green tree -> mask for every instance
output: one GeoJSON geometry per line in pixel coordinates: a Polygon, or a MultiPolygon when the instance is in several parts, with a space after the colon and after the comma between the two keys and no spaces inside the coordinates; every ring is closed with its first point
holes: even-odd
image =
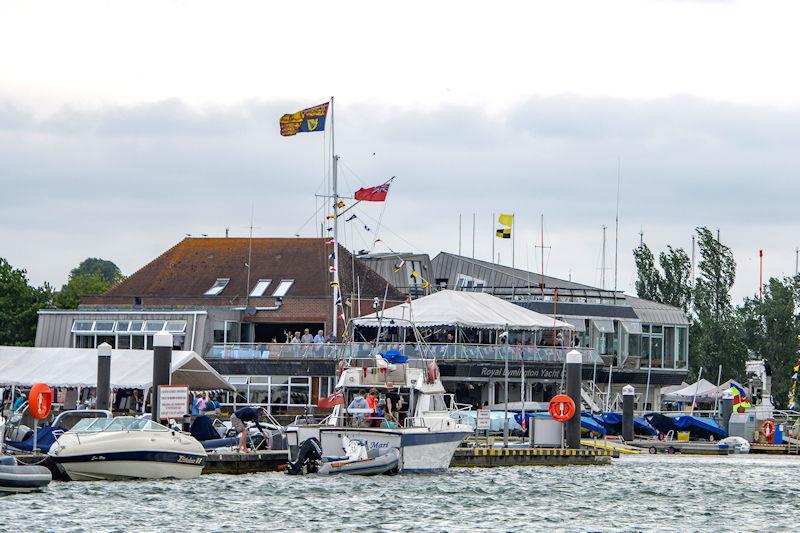
{"type": "Polygon", "coordinates": [[[637,295],[641,298],[654,301],[660,301],[660,287],[662,283],[661,275],[656,266],[654,256],[647,245],[643,243],[633,251],[637,272],[637,280],[635,284],[637,295]]]}
{"type": "Polygon", "coordinates": [[[33,287],[29,284],[25,270],[15,269],[4,258],[0,258],[0,345],[32,346],[34,342],[38,317],[37,311],[41,308],[50,306],[52,298],[52,288],[46,283],[41,287],[33,287]]]}
{"type": "Polygon", "coordinates": [[[792,367],[796,357],[796,353],[800,346],[798,339],[800,328],[796,314],[797,307],[800,302],[800,277],[786,278],[781,279],[773,278],[764,286],[762,300],[755,297],[745,299],[743,305],[737,310],[740,317],[744,344],[758,356],[769,361],[772,371],[772,389],[773,401],[777,406],[785,407],[791,383],[792,367]]]}
{"type": "Polygon", "coordinates": [[[694,315],[690,330],[690,368],[696,377],[700,367],[704,367],[707,376],[714,376],[718,365],[723,366],[723,379],[732,378],[742,379],[744,375],[744,364],[747,358],[747,352],[742,333],[744,329],[741,323],[740,316],[734,312],[730,297],[730,291],[735,280],[736,265],[730,248],[723,244],[706,227],[696,228],[700,257],[698,272],[693,293],[693,307],[694,315]]]}
{"type": "Polygon", "coordinates": [[[81,296],[90,296],[102,294],[112,287],[114,283],[109,283],[102,275],[98,273],[71,276],[69,280],[55,296],[54,301],[57,307],[63,309],[76,309],[80,302],[81,296]]]}
{"type": "Polygon", "coordinates": [[[659,290],[660,302],[680,308],[687,313],[692,299],[691,274],[691,262],[687,254],[682,248],[674,249],[669,245],[666,252],[660,252],[659,260],[663,273],[660,277],[659,290]]]}
{"type": "Polygon", "coordinates": [[[95,274],[99,274],[105,281],[112,285],[117,283],[123,279],[123,274],[116,264],[111,261],[98,258],[87,258],[81,262],[78,266],[72,269],[70,273],[70,279],[75,277],[95,274]]]}

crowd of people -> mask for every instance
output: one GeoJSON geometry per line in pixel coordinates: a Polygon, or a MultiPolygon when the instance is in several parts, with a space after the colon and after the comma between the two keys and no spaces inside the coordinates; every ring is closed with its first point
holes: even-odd
{"type": "Polygon", "coordinates": [[[322,329],[318,330],[317,334],[312,336],[309,328],[305,328],[303,332],[295,331],[293,334],[288,331],[286,332],[287,340],[286,342],[292,344],[323,344],[336,341],[332,338],[326,338],[322,329]]]}

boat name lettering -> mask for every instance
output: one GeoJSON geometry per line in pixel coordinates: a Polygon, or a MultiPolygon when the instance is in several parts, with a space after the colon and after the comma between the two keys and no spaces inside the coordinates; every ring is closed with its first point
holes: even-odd
{"type": "Polygon", "coordinates": [[[104,456],[100,455],[98,456],[93,456],[91,457],[91,461],[104,461],[106,458],[104,456]]]}
{"type": "Polygon", "coordinates": [[[371,441],[369,444],[369,448],[372,449],[380,449],[387,448],[388,450],[389,444],[390,443],[386,442],[381,442],[371,441]]]}
{"type": "Polygon", "coordinates": [[[192,464],[198,465],[202,463],[202,458],[198,457],[189,457],[181,455],[177,458],[177,463],[192,464]]]}

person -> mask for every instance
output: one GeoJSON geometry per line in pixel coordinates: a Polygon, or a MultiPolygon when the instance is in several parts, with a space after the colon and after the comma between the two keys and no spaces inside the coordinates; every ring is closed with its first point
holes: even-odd
{"type": "Polygon", "coordinates": [[[24,392],[20,392],[19,396],[16,398],[13,404],[12,410],[15,411],[19,409],[25,402],[27,400],[27,396],[24,392]]]}
{"type": "Polygon", "coordinates": [[[96,393],[90,391],[87,396],[86,403],[85,401],[86,407],[86,409],[94,409],[96,405],[96,393]]]}
{"type": "Polygon", "coordinates": [[[389,422],[393,422],[399,424],[399,413],[402,403],[401,397],[397,392],[392,383],[388,383],[387,386],[387,390],[384,414],[384,418],[389,422]]]}
{"type": "Polygon", "coordinates": [[[296,344],[301,343],[301,335],[299,331],[296,331],[291,339],[290,343],[292,344],[296,344]]]}
{"type": "Polygon", "coordinates": [[[558,333],[556,337],[556,346],[558,347],[562,347],[563,345],[563,337],[561,333],[558,333]]]}
{"type": "Polygon", "coordinates": [[[200,396],[199,394],[195,394],[191,405],[191,409],[190,413],[191,415],[196,416],[200,414],[200,409],[199,411],[198,405],[200,400],[200,396]]]}
{"type": "Polygon", "coordinates": [[[325,339],[323,330],[318,330],[318,332],[315,337],[314,335],[313,342],[316,344],[323,344],[325,343],[325,339]]]}
{"type": "Polygon", "coordinates": [[[309,344],[313,343],[314,339],[310,332],[309,328],[305,328],[303,334],[301,338],[301,343],[305,344],[309,344]]]}
{"type": "Polygon", "coordinates": [[[220,402],[218,401],[213,393],[210,393],[207,402],[204,408],[200,414],[217,411],[220,407],[220,402]]]}
{"type": "MultiPolygon", "coordinates": [[[[368,409],[369,405],[365,397],[366,395],[366,391],[360,390],[355,395],[353,399],[348,406],[347,410],[356,409],[368,409]]],[[[363,427],[365,424],[365,413],[355,413],[353,416],[353,425],[356,427],[363,427]]]]}
{"type": "Polygon", "coordinates": [[[195,400],[195,405],[197,409],[198,413],[198,414],[203,412],[204,411],[207,404],[207,401],[205,392],[201,392],[197,398],[195,400]]]}
{"type": "Polygon", "coordinates": [[[247,426],[247,422],[253,422],[255,426],[261,433],[266,442],[268,438],[265,428],[259,424],[259,418],[262,413],[266,413],[265,409],[261,408],[247,407],[243,407],[231,415],[230,419],[232,426],[236,433],[241,435],[239,448],[241,452],[247,451],[247,439],[248,433],[247,426]]]}
{"type": "Polygon", "coordinates": [[[371,388],[368,395],[366,399],[367,400],[368,408],[372,410],[372,414],[370,418],[374,420],[377,415],[378,417],[380,400],[377,388],[371,388]]]}

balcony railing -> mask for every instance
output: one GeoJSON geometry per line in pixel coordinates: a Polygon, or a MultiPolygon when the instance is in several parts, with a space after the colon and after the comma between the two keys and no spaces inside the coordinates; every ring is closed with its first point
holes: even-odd
{"type": "MultiPolygon", "coordinates": [[[[583,364],[603,363],[595,350],[590,348],[570,348],[518,345],[455,344],[451,343],[428,344],[423,347],[416,344],[387,343],[379,345],[378,352],[384,353],[390,350],[397,350],[411,358],[434,357],[440,360],[493,361],[516,361],[545,362],[563,362],[567,353],[574,349],[582,353],[583,364]]],[[[205,356],[209,359],[335,359],[339,357],[360,358],[368,357],[373,349],[372,343],[328,344],[245,343],[230,343],[226,344],[214,344],[205,356]]]]}

